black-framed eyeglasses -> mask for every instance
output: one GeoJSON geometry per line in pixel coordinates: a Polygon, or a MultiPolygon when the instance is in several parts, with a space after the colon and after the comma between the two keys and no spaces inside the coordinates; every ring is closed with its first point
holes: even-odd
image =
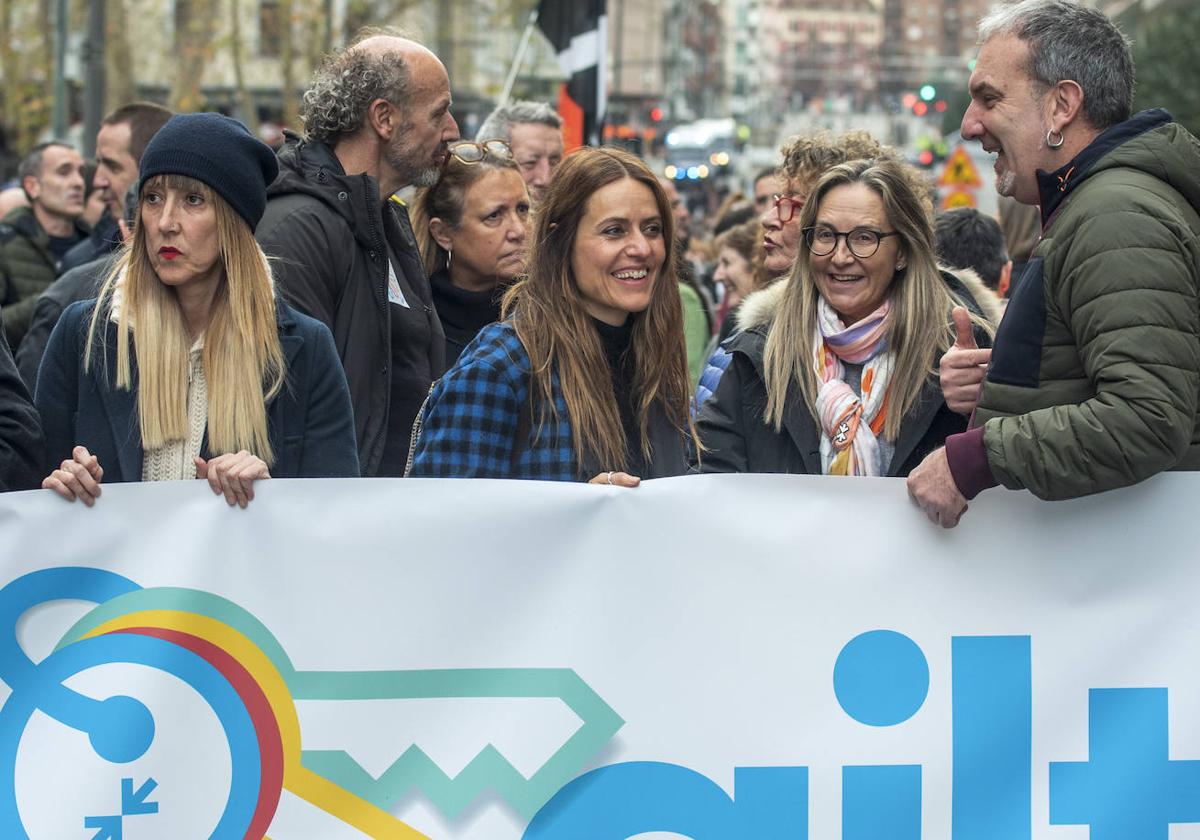
{"type": "Polygon", "coordinates": [[[805,203],[805,199],[797,199],[790,196],[775,194],[772,197],[772,202],[778,213],[779,219],[782,224],[786,224],[793,219],[797,211],[801,210],[805,203]]]}
{"type": "Polygon", "coordinates": [[[857,227],[848,232],[838,231],[828,226],[811,226],[803,229],[802,233],[807,246],[815,256],[827,256],[835,251],[839,238],[845,238],[848,248],[854,256],[865,259],[871,257],[877,252],[882,240],[890,236],[898,236],[897,232],[884,232],[865,227],[857,227]]]}
{"type": "Polygon", "coordinates": [[[505,140],[493,139],[482,142],[468,141],[459,141],[449,146],[448,151],[449,155],[466,164],[473,164],[481,162],[487,154],[500,159],[510,160],[514,157],[510,146],[505,140]]]}

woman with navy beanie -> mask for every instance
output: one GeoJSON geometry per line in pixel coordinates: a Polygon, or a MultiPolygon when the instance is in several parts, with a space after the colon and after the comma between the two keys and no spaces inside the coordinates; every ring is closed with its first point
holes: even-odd
{"type": "Polygon", "coordinates": [[[130,241],[103,285],[98,298],[68,307],[52,334],[39,373],[35,399],[46,430],[49,473],[42,486],[91,506],[101,493],[101,482],[203,478],[230,503],[244,507],[253,497],[253,482],[272,477],[357,476],[358,468],[352,411],[346,382],[328,328],[275,299],[269,263],[252,234],[265,209],[267,187],[278,173],[274,153],[237,121],[216,113],[176,115],[152,138],[141,159],[137,219],[130,241]]]}

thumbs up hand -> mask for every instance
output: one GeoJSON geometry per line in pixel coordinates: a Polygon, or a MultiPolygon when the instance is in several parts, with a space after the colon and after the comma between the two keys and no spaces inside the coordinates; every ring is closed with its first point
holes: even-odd
{"type": "Polygon", "coordinates": [[[954,345],[940,358],[940,382],[945,401],[952,411],[969,416],[974,411],[991,354],[991,349],[979,349],[975,340],[968,311],[963,306],[953,308],[952,315],[955,323],[956,337],[954,345]]]}

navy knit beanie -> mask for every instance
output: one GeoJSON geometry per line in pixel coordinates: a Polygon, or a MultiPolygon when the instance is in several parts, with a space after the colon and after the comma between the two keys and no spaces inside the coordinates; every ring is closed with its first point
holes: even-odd
{"type": "Polygon", "coordinates": [[[151,139],[141,158],[139,189],[153,176],[171,174],[188,176],[204,183],[225,199],[234,210],[245,219],[253,231],[265,211],[267,186],[273,182],[278,172],[277,158],[270,148],[251,134],[242,123],[217,113],[195,113],[174,115],[151,139]]]}

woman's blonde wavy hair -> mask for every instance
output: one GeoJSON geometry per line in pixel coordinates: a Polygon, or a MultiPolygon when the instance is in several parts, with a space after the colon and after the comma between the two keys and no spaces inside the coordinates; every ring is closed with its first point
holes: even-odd
{"type": "Polygon", "coordinates": [[[220,196],[200,181],[176,174],[152,177],[143,188],[133,235],[102,286],[90,325],[84,364],[90,370],[93,352],[110,320],[116,322],[117,386],[130,391],[134,386],[132,358],[136,363],[138,416],[143,449],[152,449],[187,438],[187,402],[190,347],[192,343],[175,291],[160,281],[154,269],[140,220],[146,187],[182,189],[199,193],[214,207],[223,277],[214,297],[209,321],[203,335],[203,361],[208,393],[208,449],[214,456],[245,449],[272,465],[275,457],[269,438],[266,406],[284,384],[285,364],[278,334],[274,294],[269,264],[245,220],[220,196]]]}
{"type": "MultiPolygon", "coordinates": [[[[927,378],[934,374],[936,360],[952,345],[955,336],[951,308],[968,305],[949,289],[937,266],[928,198],[918,192],[920,180],[914,177],[907,164],[891,156],[853,161],[833,167],[822,176],[800,214],[801,229],[814,225],[824,196],[840,185],[862,183],[881,198],[890,227],[899,234],[900,253],[906,256],[906,267],[895,274],[890,287],[892,306],[886,339],[895,359],[886,407],[884,438],[895,441],[903,419],[916,401],[927,378]]],[[[811,261],[805,248],[795,262],[767,337],[763,362],[767,394],[766,421],[781,431],[789,389],[797,386],[813,418],[817,418],[816,395],[821,384],[812,353],[816,342],[819,291],[812,276],[811,261]]],[[[995,327],[972,311],[971,318],[991,336],[995,327]]]]}
{"type": "Polygon", "coordinates": [[[648,427],[650,408],[657,401],[672,425],[699,445],[689,415],[690,386],[676,267],[679,258],[670,205],[656,177],[641,160],[621,150],[609,148],[584,148],[564,159],[536,213],[528,274],[508,290],[503,301],[504,318],[511,317],[517,336],[531,359],[531,404],[543,406],[538,425],[545,425],[545,410],[553,411],[551,379],[556,370],[573,432],[576,462],[583,465],[588,452],[611,469],[627,469],[627,443],[619,415],[609,365],[570,266],[577,233],[591,196],[606,185],[631,177],[653,193],[661,221],[666,257],[653,288],[650,304],[644,312],[631,315],[634,320],[631,344],[635,367],[632,389],[633,406],[641,438],[637,445],[647,462],[652,456],[648,427]]]}

